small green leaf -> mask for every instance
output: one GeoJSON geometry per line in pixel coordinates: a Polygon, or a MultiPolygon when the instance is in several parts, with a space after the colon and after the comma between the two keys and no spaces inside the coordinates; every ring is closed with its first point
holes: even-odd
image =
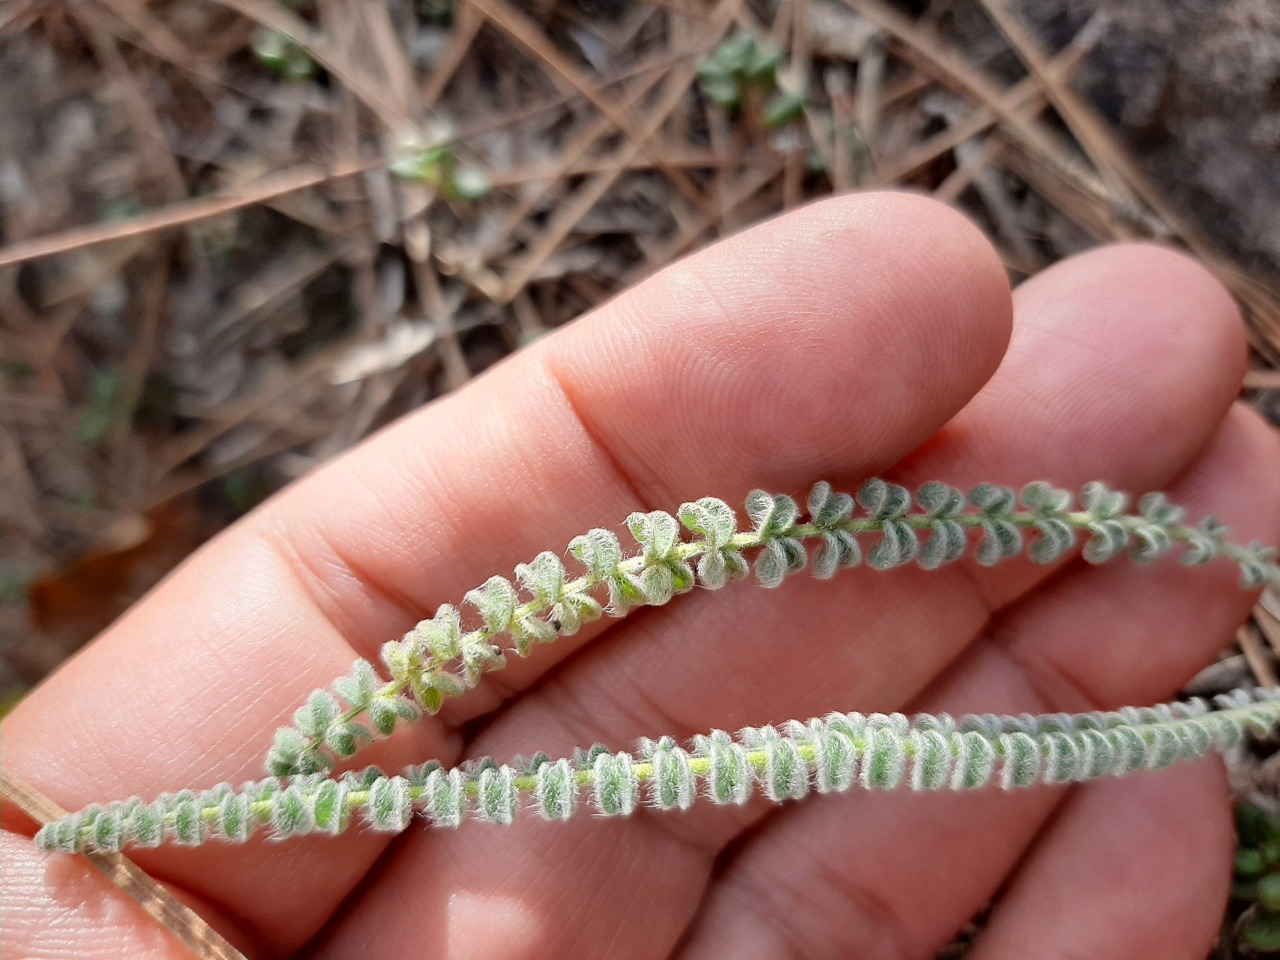
{"type": "Polygon", "coordinates": [[[742,100],[740,87],[738,79],[733,75],[721,72],[709,71],[705,73],[700,71],[699,86],[704,95],[712,102],[727,110],[735,110],[740,108],[742,100]]]}
{"type": "Polygon", "coordinates": [[[646,565],[666,559],[672,554],[679,542],[679,525],[674,517],[662,511],[655,511],[647,513],[633,513],[627,519],[626,523],[634,538],[643,548],[642,558],[646,565]]]}
{"type": "Polygon", "coordinates": [[[766,128],[772,130],[784,127],[802,118],[808,101],[807,95],[802,91],[779,91],[773,95],[765,105],[762,120],[766,128]]]}
{"type": "Polygon", "coordinates": [[[480,586],[468,591],[463,599],[480,613],[487,631],[496,634],[506,631],[509,627],[514,616],[518,600],[515,586],[504,577],[494,576],[480,586]]]}
{"type": "Polygon", "coordinates": [[[765,544],[764,548],[757,555],[754,566],[757,578],[761,585],[767,588],[776,588],[784,582],[789,568],[786,550],[781,542],[774,540],[765,544]]]}
{"type": "Polygon", "coordinates": [[[362,710],[368,707],[378,684],[378,677],[372,664],[364,658],[356,661],[350,674],[335,681],[334,690],[352,709],[362,710]]]}
{"type": "Polygon", "coordinates": [[[1005,487],[987,483],[976,485],[970,492],[969,500],[984,516],[994,519],[1002,519],[1008,516],[1016,506],[1016,495],[1012,489],[1005,487]]]}
{"type": "Polygon", "coordinates": [[[999,739],[1004,759],[1002,774],[1002,786],[1006,789],[1031,786],[1038,781],[1041,763],[1041,754],[1039,746],[1033,737],[1021,732],[1001,734],[999,739]]]}
{"type": "Polygon", "coordinates": [[[820,482],[813,487],[808,500],[807,508],[812,523],[818,527],[829,528],[845,522],[851,518],[855,505],[853,497],[846,493],[834,493],[830,484],[825,482],[820,482]]]}
{"type": "Polygon", "coordinates": [[[406,778],[399,776],[379,780],[372,785],[368,803],[365,809],[367,820],[373,829],[386,832],[401,832],[406,829],[412,818],[413,807],[409,784],[406,778]]]}
{"type": "Polygon", "coordinates": [[[325,690],[316,690],[310,696],[306,704],[294,713],[294,723],[298,730],[310,737],[321,737],[340,712],[339,704],[334,696],[325,690]]]}
{"type": "Polygon", "coordinates": [[[306,49],[292,37],[282,32],[264,27],[255,30],[252,43],[252,47],[256,60],[265,67],[290,81],[304,80],[314,76],[318,67],[306,49]]]}
{"type": "Polygon", "coordinates": [[[1267,865],[1262,855],[1257,849],[1247,848],[1237,849],[1234,860],[1235,872],[1238,876],[1250,878],[1257,877],[1265,872],[1267,865]]]}
{"type": "Polygon", "coordinates": [[[902,781],[906,766],[906,756],[902,738],[894,731],[882,728],[869,731],[869,741],[862,765],[862,782],[864,787],[891,789],[897,787],[902,781]]]}
{"type": "Polygon", "coordinates": [[[1242,929],[1242,935],[1245,942],[1255,950],[1270,952],[1280,951],[1280,914],[1265,912],[1254,915],[1246,920],[1242,929]]]}
{"type": "Polygon", "coordinates": [[[925,482],[917,491],[916,499],[925,512],[926,516],[933,519],[952,519],[962,513],[966,502],[964,492],[947,484],[936,481],[925,482]]]}
{"type": "Polygon", "coordinates": [[[896,484],[892,484],[878,478],[874,478],[865,482],[859,490],[857,499],[868,512],[869,518],[874,521],[883,521],[887,519],[896,519],[905,515],[912,503],[911,494],[906,488],[896,484]]]}
{"type": "Polygon", "coordinates": [[[570,544],[570,551],[582,564],[591,578],[598,581],[605,581],[615,576],[618,566],[622,563],[623,557],[621,545],[617,536],[610,531],[602,529],[593,529],[586,534],[576,537],[570,544]]]}

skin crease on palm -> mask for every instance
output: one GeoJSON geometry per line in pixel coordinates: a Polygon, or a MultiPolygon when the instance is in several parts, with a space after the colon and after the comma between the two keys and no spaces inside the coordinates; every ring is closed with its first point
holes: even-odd
{"type": "MultiPolygon", "coordinates": [[[[1235,401],[1246,359],[1242,323],[1227,293],[1194,261],[1155,246],[1106,247],[1063,262],[1011,292],[997,256],[974,226],[933,201],[902,194],[869,194],[822,201],[732,238],[674,266],[317,471],[217,538],[24,702],[3,724],[3,766],[64,806],[257,777],[272,733],[309,693],[468,588],[590,528],[708,494],[738,503],[752,486],[802,496],[818,478],[848,491],[875,473],[904,484],[1049,481],[1069,488],[1094,478],[1133,492],[1162,488],[1197,517],[1216,511],[1242,539],[1280,540],[1280,453],[1269,428],[1235,401]]],[[[972,957],[1202,960],[1221,922],[1233,842],[1224,770],[1213,760],[1081,788],[923,795],[857,793],[636,816],[439,831],[416,825],[398,838],[357,830],[340,838],[136,852],[138,863],[176,890],[251,957],[608,958],[928,958],[999,892],[1000,896],[972,957]]],[[[776,593],[744,585],[597,623],[485,679],[479,688],[370,751],[380,765],[569,750],[598,740],[623,749],[639,736],[676,735],[854,710],[1046,712],[1166,699],[1228,640],[1253,598],[1236,590],[1231,567],[1088,568],[1076,559],[1047,570],[1017,560],[991,572],[966,563],[941,571],[845,572],[828,584],[795,577],[776,593]]],[[[180,958],[183,949],[81,860],[36,852],[30,823],[5,808],[0,936],[9,957],[180,958]]]]}

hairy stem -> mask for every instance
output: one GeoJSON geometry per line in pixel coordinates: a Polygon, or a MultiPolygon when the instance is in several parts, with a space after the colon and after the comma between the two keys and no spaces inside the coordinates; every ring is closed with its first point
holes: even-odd
{"type": "Polygon", "coordinates": [[[709,497],[683,505],[675,516],[659,511],[631,514],[626,523],[640,551],[625,557],[618,536],[599,528],[573,540],[568,551],[587,572],[571,578],[559,556],[548,551],[516,569],[516,582],[496,576],[464,597],[484,622],[465,632],[458,607],[447,604],[402,637],[383,646],[382,660],[390,679],[381,678],[367,661],[357,662],[351,675],[334,682],[333,691],[319,690],[295,713],[293,726],[279,729],[268,760],[268,772],[278,776],[323,772],[379,736],[389,735],[401,720],[412,721],[476,684],[483,673],[504,667],[507,653],[528,657],[534,646],[571,634],[606,612],[621,617],[636,606],[663,604],[698,585],[714,590],[746,576],[752,565],[761,584],[774,588],[811,562],[819,578],[862,563],[881,571],[911,563],[933,570],[971,554],[987,567],[1024,552],[1036,563],[1056,563],[1085,536],[1084,559],[1099,564],[1127,552],[1140,562],[1149,562],[1181,544],[1184,563],[1201,564],[1223,557],[1239,565],[1246,588],[1278,580],[1273,550],[1228,542],[1226,528],[1211,517],[1195,527],[1183,523],[1183,512],[1157,493],[1143,497],[1136,513],[1125,513],[1128,498],[1097,483],[1085,485],[1076,510],[1073,496],[1043,483],[1030,484],[1018,495],[1008,488],[983,483],[966,493],[941,483],[926,483],[915,494],[883,480],[869,480],[854,498],[820,482],[808,496],[808,520],[800,522],[800,506],[790,497],[753,490],[745,507],[752,528],[740,530],[738,517],[726,503],[709,497]]]}
{"type": "Polygon", "coordinates": [[[543,757],[511,766],[484,759],[449,771],[431,763],[389,778],[374,768],[337,779],[301,775],[285,783],[267,779],[233,792],[226,784],[204,792],[169,795],[148,805],[137,799],[84,811],[43,827],[36,839],[43,849],[60,851],[117,850],[131,844],[198,843],[214,839],[242,842],[263,828],[280,837],[345,831],[356,814],[378,831],[401,831],[419,814],[436,826],[457,827],[470,816],[509,825],[523,809],[547,819],[563,820],[586,808],[599,815],[631,815],[643,801],[658,809],[685,809],[700,795],[713,802],[743,804],[759,793],[774,801],[801,798],[809,792],[840,792],[859,786],[870,789],[965,790],[997,785],[1005,789],[1080,782],[1196,759],[1239,743],[1247,730],[1266,735],[1280,725],[1280,687],[1218,697],[1212,705],[1202,700],[1075,715],[966,717],[841,714],[780,727],[746,728],[733,737],[718,730],[696,738],[684,749],[669,738],[640,741],[634,754],[612,753],[600,746],[558,761],[543,757]]]}

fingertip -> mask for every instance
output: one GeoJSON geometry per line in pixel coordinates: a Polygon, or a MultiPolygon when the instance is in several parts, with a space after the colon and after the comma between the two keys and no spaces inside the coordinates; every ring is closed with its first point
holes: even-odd
{"type": "Polygon", "coordinates": [[[1080,314],[1086,310],[1099,318],[1089,334],[1103,347],[1112,338],[1130,352],[1130,359],[1141,358],[1148,369],[1178,372],[1195,363],[1210,373],[1221,389],[1233,396],[1243,376],[1247,360],[1247,344],[1242,316],[1230,293],[1202,263],[1183,252],[1153,243],[1126,243],[1101,247],[1076,255],[1022,284],[1014,293],[1020,315],[1025,314],[1028,326],[1044,326],[1057,314],[1080,314]]]}
{"type": "Polygon", "coordinates": [[[1011,294],[998,258],[976,227],[956,212],[927,198],[901,193],[874,193],[833,198],[805,207],[709,248],[660,274],[567,331],[552,346],[551,364],[587,426],[642,487],[662,501],[712,491],[734,496],[744,486],[772,485],[785,489],[817,478],[862,475],[893,463],[954,414],[991,376],[1003,355],[1012,322],[1011,294]]]}

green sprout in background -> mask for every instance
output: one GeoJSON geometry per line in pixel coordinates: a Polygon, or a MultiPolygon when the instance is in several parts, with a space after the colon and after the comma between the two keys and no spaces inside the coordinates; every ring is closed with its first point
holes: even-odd
{"type": "Polygon", "coordinates": [[[778,73],[783,63],[783,54],[776,47],[750,33],[738,33],[724,40],[708,60],[698,68],[701,90],[707,98],[729,111],[748,110],[748,104],[765,95],[770,95],[760,110],[760,119],[766,129],[780,129],[803,116],[807,98],[805,92],[780,89],[778,73]]]}
{"type": "Polygon", "coordinates": [[[422,147],[411,144],[406,146],[404,153],[388,165],[391,173],[404,179],[418,182],[435,188],[448,199],[475,202],[482,200],[491,192],[491,183],[487,174],[482,169],[461,164],[451,146],[445,145],[422,147]]]}
{"type": "Polygon", "coordinates": [[[129,414],[126,393],[126,379],[119,370],[95,371],[90,382],[88,394],[78,425],[78,432],[81,440],[90,445],[96,446],[105,442],[114,432],[122,427],[129,414]]]}
{"type": "Polygon", "coordinates": [[[255,32],[252,43],[253,53],[260,64],[289,81],[299,81],[313,78],[318,73],[318,66],[305,47],[294,38],[280,31],[262,27],[255,32]]]}

